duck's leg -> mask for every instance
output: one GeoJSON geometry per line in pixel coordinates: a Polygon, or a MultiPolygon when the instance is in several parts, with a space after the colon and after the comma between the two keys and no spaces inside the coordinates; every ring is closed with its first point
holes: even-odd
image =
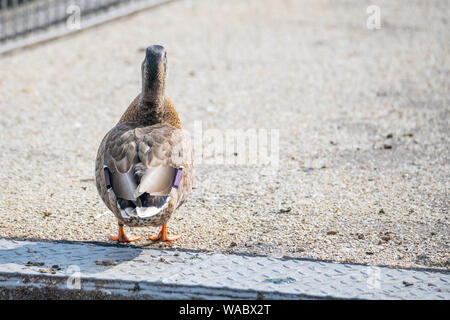
{"type": "Polygon", "coordinates": [[[160,240],[164,242],[171,242],[176,240],[180,238],[182,236],[178,235],[171,237],[170,238],[167,234],[167,224],[164,224],[162,227],[161,231],[159,232],[158,236],[149,236],[149,239],[155,241],[160,240]]]}
{"type": "Polygon", "coordinates": [[[114,241],[122,242],[129,243],[127,242],[132,242],[140,239],[142,237],[130,237],[125,234],[123,228],[123,223],[120,221],[118,221],[119,228],[118,233],[118,235],[110,235],[109,238],[114,241]]]}

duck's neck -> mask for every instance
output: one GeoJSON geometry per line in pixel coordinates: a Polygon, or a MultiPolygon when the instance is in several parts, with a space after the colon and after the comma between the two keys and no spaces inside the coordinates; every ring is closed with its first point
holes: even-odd
{"type": "Polygon", "coordinates": [[[142,119],[147,122],[143,124],[148,124],[148,121],[152,122],[156,120],[156,123],[161,122],[164,115],[166,111],[165,101],[165,97],[163,92],[156,91],[151,91],[149,90],[145,91],[143,90],[139,96],[139,100],[137,106],[137,111],[142,119]]]}
{"type": "Polygon", "coordinates": [[[142,90],[140,96],[140,98],[142,105],[152,107],[159,108],[164,105],[165,95],[165,85],[164,81],[151,81],[147,78],[143,78],[142,85],[142,90]]]}

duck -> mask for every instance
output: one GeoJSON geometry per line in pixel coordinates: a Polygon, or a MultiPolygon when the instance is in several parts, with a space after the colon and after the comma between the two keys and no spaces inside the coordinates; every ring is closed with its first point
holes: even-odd
{"type": "Polygon", "coordinates": [[[186,202],[192,189],[194,178],[193,151],[190,142],[172,102],[165,93],[168,68],[167,53],[162,45],[153,45],[146,48],[145,57],[141,65],[142,89],[125,111],[115,126],[106,133],[99,146],[95,163],[95,177],[97,190],[106,207],[114,214],[118,221],[118,234],[113,234],[108,237],[114,241],[126,243],[135,241],[141,238],[127,235],[124,231],[124,225],[131,227],[147,226],[162,227],[157,236],[148,236],[149,240],[168,242],[177,240],[180,236],[169,236],[167,232],[167,223],[177,208],[186,202]]]}

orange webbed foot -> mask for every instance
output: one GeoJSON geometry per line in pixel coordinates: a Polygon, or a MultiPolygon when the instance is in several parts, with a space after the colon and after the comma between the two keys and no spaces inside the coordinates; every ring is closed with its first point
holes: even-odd
{"type": "Polygon", "coordinates": [[[141,239],[141,237],[137,237],[127,236],[126,234],[120,235],[111,235],[113,234],[109,235],[109,239],[114,240],[112,241],[117,241],[121,243],[127,243],[136,241],[140,239],[141,239]]]}
{"type": "Polygon", "coordinates": [[[119,230],[117,235],[109,235],[109,239],[110,239],[114,241],[118,241],[120,243],[128,243],[136,241],[140,239],[142,237],[137,237],[127,236],[124,232],[123,228],[123,224],[119,221],[119,230]]]}
{"type": "Polygon", "coordinates": [[[157,241],[159,240],[163,242],[172,242],[180,238],[181,237],[180,235],[172,236],[168,236],[167,233],[167,226],[168,225],[164,224],[161,231],[159,232],[158,236],[149,236],[148,239],[150,240],[157,241]]]}

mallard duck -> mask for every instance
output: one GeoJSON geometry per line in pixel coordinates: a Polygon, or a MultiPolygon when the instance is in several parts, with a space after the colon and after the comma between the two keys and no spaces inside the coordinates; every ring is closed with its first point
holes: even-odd
{"type": "Polygon", "coordinates": [[[95,168],[96,186],[102,200],[118,219],[119,230],[117,235],[110,235],[110,239],[119,242],[131,242],[141,238],[126,235],[123,228],[124,224],[128,226],[162,226],[161,232],[156,236],[150,236],[149,240],[174,241],[180,236],[167,236],[167,223],[174,211],[185,202],[191,190],[193,182],[193,165],[192,150],[188,139],[184,133],[179,117],[171,101],[165,94],[167,71],[167,56],[165,48],[156,44],[147,48],[144,60],[141,67],[142,77],[142,91],[129,106],[116,125],[105,136],[100,144],[97,155],[95,168]]]}

